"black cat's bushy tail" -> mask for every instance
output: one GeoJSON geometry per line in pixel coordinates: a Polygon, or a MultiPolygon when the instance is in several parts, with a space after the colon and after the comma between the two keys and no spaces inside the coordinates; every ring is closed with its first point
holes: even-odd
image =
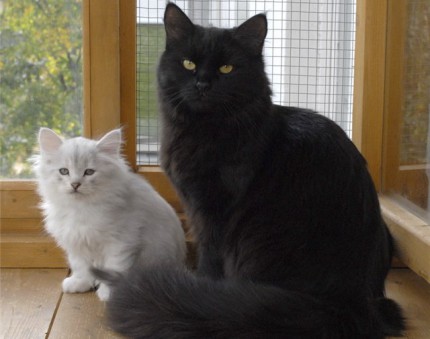
{"type": "Polygon", "coordinates": [[[362,313],[356,311],[352,305],[345,304],[345,307],[334,306],[310,296],[273,287],[241,280],[222,280],[216,281],[203,277],[196,276],[190,272],[174,268],[154,268],[141,271],[135,270],[122,277],[94,269],[94,274],[102,280],[109,281],[113,289],[110,299],[107,304],[108,321],[113,330],[132,338],[166,338],[170,339],[213,338],[308,338],[347,339],[360,338],[382,338],[386,335],[400,335],[404,327],[400,309],[394,302],[388,299],[382,299],[362,313]]]}

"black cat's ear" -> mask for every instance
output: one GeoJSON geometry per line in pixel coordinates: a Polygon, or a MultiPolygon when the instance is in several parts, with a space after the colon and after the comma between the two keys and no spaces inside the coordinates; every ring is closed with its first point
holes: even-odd
{"type": "Polygon", "coordinates": [[[194,29],[194,25],[191,21],[181,9],[176,5],[170,2],[166,7],[164,18],[164,22],[166,33],[166,39],[167,45],[171,42],[181,42],[193,33],[194,29]]]}
{"type": "Polygon", "coordinates": [[[252,17],[233,30],[233,34],[236,39],[246,45],[256,54],[261,54],[267,32],[267,20],[265,14],[259,14],[252,17]]]}

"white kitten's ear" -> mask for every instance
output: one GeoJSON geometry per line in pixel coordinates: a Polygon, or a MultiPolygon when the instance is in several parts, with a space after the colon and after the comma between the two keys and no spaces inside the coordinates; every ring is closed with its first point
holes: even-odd
{"type": "Polygon", "coordinates": [[[100,139],[97,143],[97,147],[100,151],[113,156],[119,156],[121,149],[121,143],[122,145],[121,136],[121,131],[120,129],[116,129],[109,132],[100,139]]]}
{"type": "Polygon", "coordinates": [[[63,140],[52,130],[51,129],[42,127],[39,131],[38,139],[40,147],[41,152],[52,153],[58,151],[63,142],[63,140]]]}

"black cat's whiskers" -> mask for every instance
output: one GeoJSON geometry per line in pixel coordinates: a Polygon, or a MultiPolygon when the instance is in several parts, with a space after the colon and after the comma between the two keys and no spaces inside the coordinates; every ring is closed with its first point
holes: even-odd
{"type": "Polygon", "coordinates": [[[180,105],[184,102],[186,97],[181,89],[177,90],[175,87],[171,87],[167,89],[167,90],[169,94],[170,95],[163,99],[169,104],[176,110],[177,110],[180,105]]]}

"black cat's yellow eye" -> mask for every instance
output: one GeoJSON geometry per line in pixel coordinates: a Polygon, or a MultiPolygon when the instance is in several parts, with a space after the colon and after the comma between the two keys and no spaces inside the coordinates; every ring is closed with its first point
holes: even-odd
{"type": "Polygon", "coordinates": [[[233,70],[233,66],[231,65],[222,65],[219,69],[220,73],[224,74],[228,74],[233,70]]]}
{"type": "Polygon", "coordinates": [[[86,169],[84,173],[85,176],[89,176],[94,174],[95,172],[95,170],[91,169],[86,169]]]}
{"type": "Polygon", "coordinates": [[[187,59],[184,59],[182,63],[184,68],[187,70],[192,71],[196,70],[196,64],[193,62],[187,59]]]}
{"type": "Polygon", "coordinates": [[[59,171],[60,174],[63,175],[67,175],[69,174],[69,170],[66,168],[60,168],[59,171]]]}

